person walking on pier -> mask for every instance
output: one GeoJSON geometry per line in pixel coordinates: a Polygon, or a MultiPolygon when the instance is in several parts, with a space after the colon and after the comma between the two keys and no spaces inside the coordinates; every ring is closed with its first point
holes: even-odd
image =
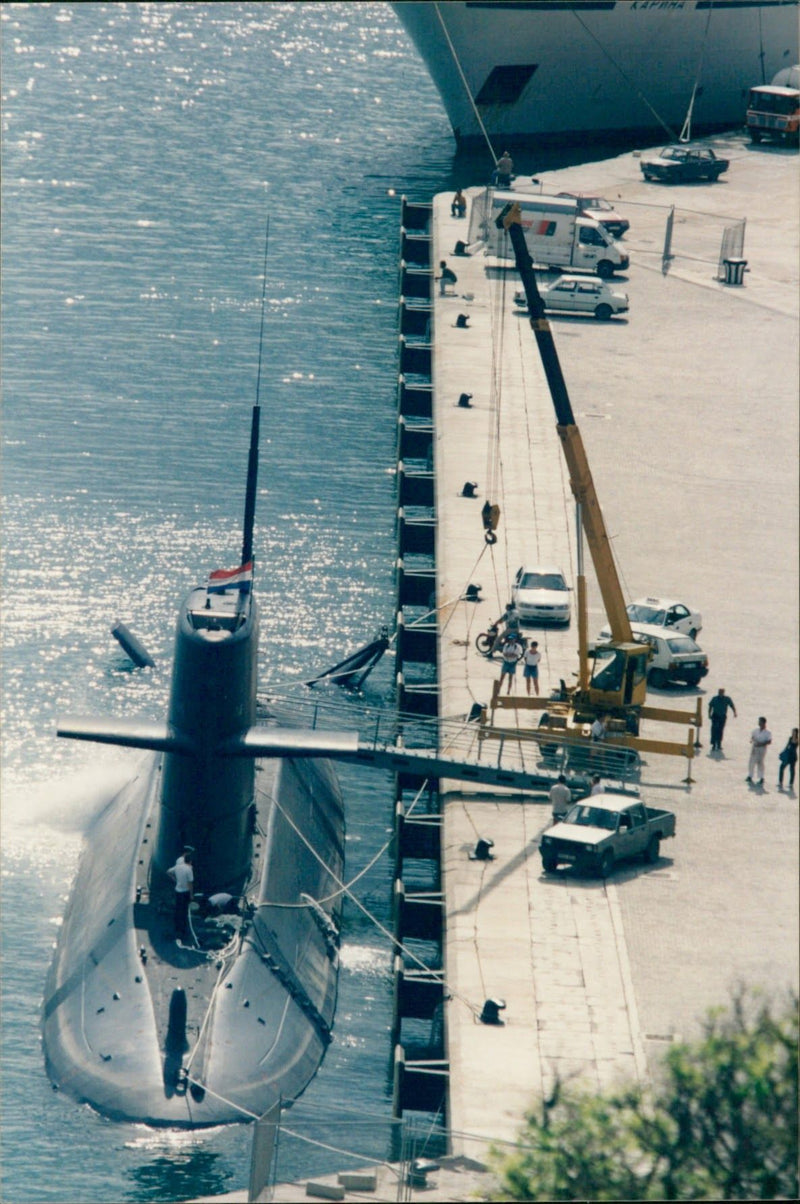
{"type": "Polygon", "coordinates": [[[736,708],[731,698],[725,693],[725,689],[720,687],[717,694],[709,702],[708,709],[711,722],[711,738],[710,747],[712,751],[721,751],[723,734],[726,722],[728,708],[733,712],[735,718],[737,715],[736,708]]]}
{"type": "Polygon", "coordinates": [[[502,648],[502,665],[500,681],[500,687],[502,691],[502,680],[505,675],[508,682],[507,693],[510,695],[518,663],[523,656],[524,650],[516,635],[507,639],[502,648]]]}
{"type": "Polygon", "coordinates": [[[549,799],[552,809],[553,823],[559,822],[567,813],[572,801],[571,789],[567,786],[565,775],[559,774],[558,779],[549,790],[549,799]]]}
{"type": "Polygon", "coordinates": [[[779,789],[783,789],[783,778],[785,770],[789,769],[789,790],[793,789],[795,777],[795,772],[798,756],[798,747],[799,733],[798,728],[794,728],[784,748],[779,755],[780,764],[778,785],[779,789]]]}
{"type": "Polygon", "coordinates": [[[536,695],[538,696],[540,692],[538,675],[539,671],[539,664],[541,660],[541,655],[538,650],[538,645],[537,641],[531,641],[530,646],[524,651],[524,671],[523,676],[525,681],[527,694],[530,695],[531,691],[531,680],[533,683],[536,695]]]}
{"type": "Polygon", "coordinates": [[[751,733],[751,751],[746,782],[754,785],[763,784],[764,776],[764,765],[766,750],[772,739],[772,735],[766,726],[767,721],[765,717],[759,717],[757,728],[751,733]]]}

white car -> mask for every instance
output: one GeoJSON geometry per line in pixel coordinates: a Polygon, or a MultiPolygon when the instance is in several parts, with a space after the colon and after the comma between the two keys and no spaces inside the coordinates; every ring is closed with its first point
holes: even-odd
{"type": "MultiPolygon", "coordinates": [[[[628,294],[613,288],[607,281],[592,276],[575,274],[562,276],[552,284],[540,286],[539,291],[545,310],[561,310],[577,313],[593,314],[599,320],[609,320],[613,315],[627,312],[629,308],[628,294]]],[[[526,307],[526,298],[523,289],[515,292],[514,303],[526,307]]]]}
{"type": "Polygon", "coordinates": [[[707,675],[709,667],[708,658],[692,637],[672,629],[635,622],[631,624],[634,641],[641,643],[647,642],[653,650],[653,656],[648,668],[648,682],[656,688],[660,688],[674,681],[681,681],[691,686],[697,686],[702,678],[707,675]]]}
{"type": "Polygon", "coordinates": [[[517,610],[520,621],[531,623],[547,622],[568,625],[571,618],[571,608],[570,589],[560,569],[549,565],[532,565],[521,567],[517,572],[512,590],[512,600],[517,610]]]}
{"type": "MultiPolygon", "coordinates": [[[[684,603],[673,599],[648,596],[637,600],[627,605],[626,610],[631,623],[643,623],[652,626],[670,628],[684,633],[694,639],[702,629],[702,615],[684,603]]],[[[600,640],[610,639],[610,626],[605,626],[598,635],[600,640]]]]}

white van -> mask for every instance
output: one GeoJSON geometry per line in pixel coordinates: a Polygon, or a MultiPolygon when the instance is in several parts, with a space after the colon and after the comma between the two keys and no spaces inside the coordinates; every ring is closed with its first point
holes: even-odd
{"type": "Polygon", "coordinates": [[[583,215],[576,199],[526,194],[519,191],[502,191],[487,189],[485,193],[476,197],[473,202],[469,232],[470,242],[481,240],[485,243],[486,253],[502,259],[514,259],[513,251],[507,232],[496,223],[506,207],[514,203],[520,207],[522,224],[528,249],[534,264],[547,267],[592,271],[604,278],[612,276],[615,271],[627,269],[630,261],[609,233],[593,218],[583,215]]]}

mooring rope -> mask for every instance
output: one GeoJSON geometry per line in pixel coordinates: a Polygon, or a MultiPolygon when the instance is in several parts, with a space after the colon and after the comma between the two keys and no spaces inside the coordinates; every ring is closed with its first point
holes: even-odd
{"type": "Polygon", "coordinates": [[[481,1009],[475,1005],[464,996],[450,987],[443,974],[428,965],[383,925],[355,895],[348,891],[346,886],[331,869],[310,843],[303,832],[298,828],[291,817],[273,796],[274,804],[312,855],[326,870],[352,901],[381,933],[386,937],[397,950],[435,977],[447,991],[450,997],[457,999],[476,1015],[480,1014],[481,1009]]]}
{"type": "Polygon", "coordinates": [[[633,82],[596,35],[589,29],[584,20],[573,7],[572,11],[575,18],[582,27],[584,31],[597,45],[603,54],[631,88],[636,95],[650,111],[657,122],[665,131],[673,142],[677,140],[675,132],[660,115],[638,86],[633,82]]]}
{"type": "Polygon", "coordinates": [[[440,8],[440,4],[436,1],[434,8],[467,96],[476,119],[485,139],[495,167],[498,161],[498,157],[495,152],[490,138],[480,115],[451,38],[444,22],[440,8]]]}
{"type": "Polygon", "coordinates": [[[709,6],[698,65],[689,105],[685,119],[678,140],[682,143],[691,141],[691,124],[695,100],[701,77],[707,41],[712,10],[712,6],[709,6]]]}

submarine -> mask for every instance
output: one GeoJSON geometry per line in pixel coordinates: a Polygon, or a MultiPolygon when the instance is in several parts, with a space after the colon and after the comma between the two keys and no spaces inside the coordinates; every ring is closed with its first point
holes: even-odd
{"type": "Polygon", "coordinates": [[[259,625],[253,586],[253,547],[260,409],[257,401],[252,413],[240,568],[212,571],[205,583],[192,589],[179,608],[166,723],[135,719],[63,717],[57,735],[140,750],[130,778],[96,818],[87,836],[45,984],[41,1030],[46,1068],[54,1087],[112,1119],[185,1129],[256,1119],[277,1102],[296,1099],[316,1073],[332,1036],[336,1000],[344,843],[344,804],[330,758],[350,759],[357,752],[358,735],[255,722],[259,625]],[[168,872],[190,848],[195,892],[186,932],[176,928],[176,880],[168,872]]]}

